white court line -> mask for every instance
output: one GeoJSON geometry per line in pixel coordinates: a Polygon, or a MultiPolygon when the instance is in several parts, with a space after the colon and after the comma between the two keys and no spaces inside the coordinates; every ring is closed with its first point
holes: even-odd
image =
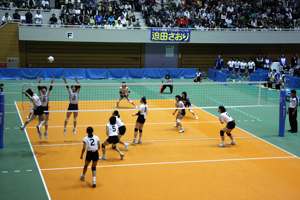
{"type": "MultiPolygon", "coordinates": [[[[48,199],[51,200],[51,198],[48,190],[43,176],[37,160],[34,152],[29,138],[27,133],[26,128],[24,131],[30,147],[31,151],[37,167],[42,181],[47,195],[48,199]]],[[[22,125],[23,125],[22,117],[21,117],[18,107],[16,103],[16,101],[14,101],[15,105],[17,111],[22,125]]]]}
{"type": "MultiPolygon", "coordinates": [[[[238,129],[242,130],[251,135],[269,144],[287,153],[291,155],[300,159],[300,157],[297,156],[279,147],[261,138],[243,129],[239,127],[236,128],[240,128],[238,129]]],[[[200,108],[198,108],[205,112],[213,116],[218,117],[214,115],[200,108]]],[[[257,120],[260,121],[262,120],[257,120]]]]}
{"type": "Polygon", "coordinates": [[[19,112],[5,112],[5,114],[17,114],[19,112]]]}
{"type": "MultiPolygon", "coordinates": [[[[245,158],[231,159],[227,159],[209,160],[203,160],[189,161],[185,161],[167,162],[147,163],[138,163],[132,164],[114,165],[106,165],[96,166],[99,168],[118,167],[137,166],[142,166],[157,165],[176,164],[196,163],[218,162],[235,161],[240,161],[259,160],[280,159],[284,159],[297,158],[293,156],[288,156],[286,157],[270,157],[252,158],[245,158]]],[[[82,167],[74,167],[60,168],[56,168],[40,169],[43,171],[62,170],[73,169],[81,169],[84,167],[80,166],[82,167]]]]}
{"type": "MultiPolygon", "coordinates": [[[[182,124],[187,124],[191,123],[192,124],[197,123],[201,124],[202,123],[215,123],[220,121],[199,121],[197,122],[185,122],[182,124]]],[[[75,127],[85,127],[90,126],[94,127],[95,126],[95,127],[100,126],[106,126],[106,123],[105,125],[78,125],[75,127]]],[[[147,123],[147,125],[150,124],[149,125],[153,124],[151,125],[162,124],[174,124],[174,122],[167,122],[165,123],[147,123]]],[[[63,127],[65,126],[50,126],[47,128],[58,128],[63,127]]],[[[137,124],[125,124],[125,126],[134,126],[137,124]]],[[[28,128],[35,128],[36,130],[36,127],[25,127],[28,128]]],[[[73,127],[71,124],[70,126],[66,126],[69,127],[73,127]]]]}
{"type": "MultiPolygon", "coordinates": [[[[211,140],[220,139],[219,137],[217,138],[193,138],[177,139],[173,139],[157,140],[143,140],[143,143],[148,142],[161,142],[178,141],[188,141],[205,140],[211,140]]],[[[70,143],[66,144],[53,144],[37,145],[32,145],[33,147],[48,146],[60,146],[77,145],[81,145],[84,143],[70,143]]],[[[247,136],[243,137],[234,137],[239,139],[243,139],[256,138],[252,136],[247,136]]],[[[123,141],[126,142],[132,142],[130,141],[123,141]]]]}

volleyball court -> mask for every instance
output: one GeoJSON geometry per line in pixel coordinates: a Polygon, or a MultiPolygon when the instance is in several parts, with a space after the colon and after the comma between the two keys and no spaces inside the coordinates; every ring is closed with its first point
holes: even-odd
{"type": "MultiPolygon", "coordinates": [[[[94,129],[94,134],[99,136],[101,142],[106,141],[105,127],[113,110],[118,109],[121,117],[126,126],[127,131],[122,140],[128,142],[132,142],[136,118],[132,116],[137,110],[124,99],[120,103],[118,108],[114,107],[118,98],[118,85],[81,85],[82,91],[79,100],[79,112],[76,135],[72,131],[72,116],[67,127],[67,134],[63,136],[63,123],[65,119],[68,101],[64,85],[54,85],[50,104],[50,115],[48,135],[48,139],[40,139],[36,130],[36,122],[29,124],[26,131],[45,182],[45,187],[52,199],[87,199],[91,198],[114,199],[297,199],[300,195],[300,162],[299,158],[283,150],[256,137],[237,126],[232,133],[238,145],[220,148],[220,131],[225,125],[220,123],[218,117],[207,112],[202,108],[210,108],[222,105],[226,107],[237,106],[259,106],[267,104],[267,93],[255,86],[241,83],[231,84],[215,83],[211,84],[175,84],[173,94],[158,94],[158,84],[126,84],[131,89],[130,98],[136,105],[140,105],[139,100],[142,96],[146,96],[148,102],[149,110],[143,131],[143,144],[130,144],[129,150],[125,152],[125,147],[118,143],[118,147],[126,155],[122,161],[117,152],[107,147],[106,160],[99,160],[97,168],[97,188],[91,188],[92,182],[92,174],[89,167],[85,182],[79,179],[85,161],[80,159],[82,140],[86,135],[86,128],[91,125],[94,129]],[[185,132],[179,134],[179,128],[175,128],[174,103],[174,95],[180,95],[183,91],[187,92],[193,105],[193,111],[199,117],[198,121],[188,110],[182,121],[185,132]]],[[[21,102],[16,102],[22,121],[26,121],[27,113],[22,111],[30,111],[30,103],[25,99],[21,102]]],[[[37,87],[34,85],[24,85],[23,91],[30,87],[37,87]]],[[[226,137],[226,145],[231,140],[226,137]]]]}

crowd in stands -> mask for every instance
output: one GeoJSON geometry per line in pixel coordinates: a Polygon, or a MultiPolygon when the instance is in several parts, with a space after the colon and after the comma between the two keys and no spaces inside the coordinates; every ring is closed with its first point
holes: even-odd
{"type": "Polygon", "coordinates": [[[49,5],[49,1],[47,0],[0,0],[0,10],[3,9],[15,9],[22,10],[35,9],[42,10],[46,12],[49,11],[47,12],[51,11],[51,9],[49,5]]]}
{"type": "Polygon", "coordinates": [[[171,28],[175,27],[186,28],[199,28],[197,29],[211,28],[272,28],[276,29],[281,28],[292,28],[300,26],[299,4],[300,2],[296,0],[284,1],[286,0],[236,0],[220,1],[208,0],[204,1],[190,0],[141,0],[142,5],[141,10],[146,21],[149,27],[164,27],[171,28]]]}

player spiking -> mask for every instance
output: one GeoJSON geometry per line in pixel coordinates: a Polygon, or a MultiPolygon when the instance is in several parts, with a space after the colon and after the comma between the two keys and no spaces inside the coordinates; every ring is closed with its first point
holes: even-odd
{"type": "Polygon", "coordinates": [[[128,102],[135,106],[136,109],[137,107],[137,105],[132,102],[129,97],[130,90],[126,85],[125,83],[127,82],[122,82],[122,86],[119,89],[120,96],[118,100],[117,101],[117,105],[116,103],[115,107],[118,107],[119,104],[122,99],[125,98],[129,101],[128,102]]]}
{"type": "Polygon", "coordinates": [[[190,106],[191,108],[191,103],[189,98],[187,97],[187,93],[186,92],[182,92],[182,100],[181,100],[184,104],[185,107],[188,108],[188,109],[190,112],[191,113],[195,116],[196,120],[198,120],[198,116],[193,112],[194,111],[189,108],[190,106]]]}

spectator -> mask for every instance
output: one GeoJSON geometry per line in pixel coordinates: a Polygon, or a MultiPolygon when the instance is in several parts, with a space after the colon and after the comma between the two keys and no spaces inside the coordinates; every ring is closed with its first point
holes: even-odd
{"type": "Polygon", "coordinates": [[[6,12],[4,16],[2,18],[2,25],[6,23],[11,21],[12,20],[10,16],[9,16],[7,12],[6,12]]]}
{"type": "Polygon", "coordinates": [[[272,62],[269,58],[269,55],[266,55],[266,58],[264,60],[264,69],[269,69],[272,62]]]}
{"type": "Polygon", "coordinates": [[[49,1],[47,0],[42,0],[42,4],[41,2],[42,6],[42,7],[46,7],[47,4],[49,7],[49,1]]]}
{"type": "Polygon", "coordinates": [[[118,20],[118,22],[116,26],[117,29],[122,29],[123,27],[122,23],[121,25],[121,20],[118,20]]]}
{"type": "Polygon", "coordinates": [[[200,83],[202,79],[202,77],[201,70],[199,69],[197,69],[196,75],[194,81],[195,82],[199,82],[200,83]]]}
{"type": "Polygon", "coordinates": [[[129,22],[128,20],[128,25],[126,26],[128,30],[129,29],[133,29],[133,25],[130,20],[129,22]]]}
{"type": "Polygon", "coordinates": [[[222,55],[219,55],[215,62],[215,68],[217,71],[221,71],[222,70],[224,65],[224,61],[221,56],[222,55]]]}
{"type": "Polygon", "coordinates": [[[136,25],[137,21],[135,15],[133,15],[131,19],[131,23],[134,25],[132,26],[136,25]]]}
{"type": "Polygon", "coordinates": [[[280,71],[280,75],[276,85],[276,89],[279,90],[280,90],[280,84],[282,87],[283,90],[284,88],[285,80],[285,76],[284,71],[280,71]]]}
{"type": "MultiPolygon", "coordinates": [[[[163,85],[160,89],[160,93],[164,93],[163,92],[167,86],[168,87],[170,88],[170,94],[173,94],[173,85],[163,85]]],[[[163,80],[162,78],[162,83],[172,83],[173,81],[170,77],[168,73],[163,80]]]]}
{"type": "Polygon", "coordinates": [[[114,15],[110,15],[110,16],[107,21],[108,21],[111,26],[112,22],[116,21],[115,20],[113,16],[114,15]]]}
{"type": "Polygon", "coordinates": [[[135,28],[133,29],[140,29],[141,25],[140,27],[140,24],[138,20],[137,22],[134,26],[135,28]]]}
{"type": "Polygon", "coordinates": [[[56,17],[55,13],[53,13],[51,18],[49,19],[49,23],[52,24],[57,24],[58,21],[56,17]]]}
{"type": "Polygon", "coordinates": [[[117,19],[120,20],[120,21],[123,26],[126,26],[126,17],[125,19],[124,15],[120,15],[122,16],[117,19]]]}
{"type": "Polygon", "coordinates": [[[279,70],[280,72],[283,71],[284,67],[285,69],[287,65],[287,59],[283,53],[281,57],[279,60],[279,70]]]}
{"type": "Polygon", "coordinates": [[[101,13],[99,11],[97,16],[96,14],[95,20],[97,23],[98,24],[102,24],[103,20],[103,17],[101,13]]]}
{"type": "Polygon", "coordinates": [[[126,3],[124,7],[126,9],[124,10],[130,11],[132,8],[130,4],[129,5],[129,1],[127,1],[127,5],[126,3]]]}
{"type": "Polygon", "coordinates": [[[41,14],[40,15],[40,10],[37,10],[37,12],[34,19],[35,19],[35,24],[38,24],[36,25],[41,26],[43,18],[41,14]]]}
{"type": "Polygon", "coordinates": [[[32,22],[32,17],[33,17],[29,9],[28,11],[25,15],[26,21],[27,24],[31,24],[32,22]]]}
{"type": "Polygon", "coordinates": [[[27,2],[30,8],[35,8],[36,5],[34,4],[36,4],[34,0],[28,0],[27,2]]]}
{"type": "Polygon", "coordinates": [[[85,15],[83,20],[85,25],[89,24],[90,22],[90,16],[89,18],[88,14],[85,15]]]}
{"type": "Polygon", "coordinates": [[[110,27],[112,29],[116,29],[115,21],[113,21],[110,27]]]}
{"type": "Polygon", "coordinates": [[[257,58],[256,59],[256,64],[257,68],[263,68],[263,65],[264,59],[263,59],[261,54],[259,53],[257,58]]]}
{"type": "Polygon", "coordinates": [[[45,7],[43,7],[43,11],[46,12],[50,12],[51,11],[51,7],[50,9],[49,4],[45,4],[45,7]]]}
{"type": "Polygon", "coordinates": [[[13,15],[13,19],[16,20],[20,21],[20,15],[18,14],[18,10],[16,9],[14,14],[13,15]]]}
{"type": "Polygon", "coordinates": [[[104,26],[105,29],[109,29],[111,26],[109,22],[110,21],[106,21],[106,24],[104,26]]]}
{"type": "Polygon", "coordinates": [[[272,84],[277,82],[277,76],[276,69],[273,69],[273,71],[270,75],[270,78],[268,84],[268,88],[271,89],[272,89],[272,84]]]}
{"type": "Polygon", "coordinates": [[[293,68],[297,67],[298,63],[298,60],[296,52],[293,57],[291,59],[291,67],[293,68]]]}

